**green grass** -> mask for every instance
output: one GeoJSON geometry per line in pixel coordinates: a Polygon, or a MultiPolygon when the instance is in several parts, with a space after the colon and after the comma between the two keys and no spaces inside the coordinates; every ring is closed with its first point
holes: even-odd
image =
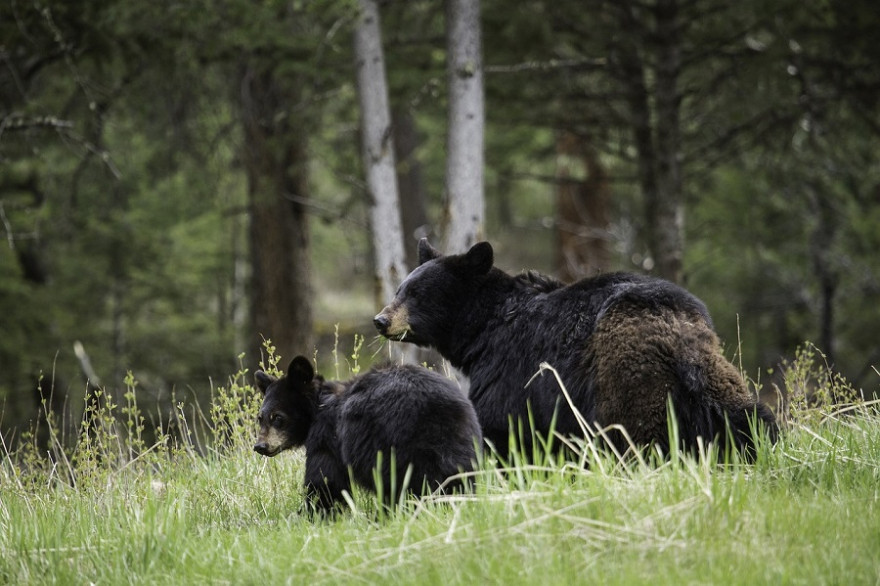
{"type": "Polygon", "coordinates": [[[880,580],[880,422],[875,405],[862,404],[842,413],[836,407],[802,406],[790,416],[782,439],[774,448],[761,443],[756,464],[718,464],[712,454],[700,459],[677,457],[645,463],[586,450],[587,469],[546,458],[537,464],[501,470],[490,460],[475,474],[476,493],[407,501],[402,508],[386,515],[368,494],[356,490],[347,512],[334,519],[314,522],[296,514],[302,502],[303,453],[294,451],[269,460],[251,452],[253,411],[258,401],[241,372],[215,393],[214,407],[205,415],[178,416],[177,432],[165,434],[155,446],[138,443],[138,413],[97,405],[98,422],[78,448],[52,462],[26,445],[4,456],[0,470],[0,583],[19,584],[359,584],[501,584],[877,584],[880,580]],[[210,444],[200,436],[202,427],[210,433],[210,444]]]}

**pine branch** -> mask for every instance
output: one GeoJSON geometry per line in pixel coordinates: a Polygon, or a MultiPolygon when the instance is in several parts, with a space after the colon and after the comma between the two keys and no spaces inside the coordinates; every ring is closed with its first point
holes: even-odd
{"type": "Polygon", "coordinates": [[[22,131],[37,128],[66,129],[74,127],[73,121],[61,119],[57,117],[48,115],[44,116],[28,117],[15,114],[10,114],[3,117],[0,121],[0,136],[6,131],[22,131]]]}
{"type": "Polygon", "coordinates": [[[552,59],[545,61],[530,61],[517,64],[507,65],[497,65],[484,67],[485,73],[517,73],[525,71],[548,71],[560,69],[594,70],[603,69],[607,64],[607,60],[603,58],[585,58],[574,59],[552,59]]]}

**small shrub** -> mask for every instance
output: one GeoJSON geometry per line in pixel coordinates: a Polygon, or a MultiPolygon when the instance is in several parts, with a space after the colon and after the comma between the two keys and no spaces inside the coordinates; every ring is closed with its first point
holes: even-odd
{"type": "Polygon", "coordinates": [[[790,424],[816,424],[864,402],[862,393],[851,385],[841,373],[834,371],[827,361],[827,357],[813,344],[809,342],[797,348],[793,361],[785,360],[782,365],[783,379],[783,390],[778,390],[783,396],[783,406],[779,418],[790,424]]]}
{"type": "MultiPolygon", "coordinates": [[[[218,387],[213,391],[210,412],[210,428],[213,432],[214,448],[230,450],[240,449],[250,451],[254,437],[254,425],[262,400],[258,391],[248,382],[247,377],[250,371],[242,364],[238,371],[230,377],[227,386],[218,387]]],[[[270,340],[264,340],[263,345],[267,353],[266,360],[260,362],[260,368],[276,376],[280,374],[277,366],[280,358],[270,340]]],[[[243,360],[243,354],[238,358],[243,360]]]]}

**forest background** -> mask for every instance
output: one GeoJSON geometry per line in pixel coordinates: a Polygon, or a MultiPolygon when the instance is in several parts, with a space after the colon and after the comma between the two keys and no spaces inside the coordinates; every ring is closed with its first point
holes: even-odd
{"type": "MultiPolygon", "coordinates": [[[[386,300],[377,285],[371,198],[364,179],[354,38],[359,4],[348,0],[280,1],[208,0],[146,2],[2,0],[0,7],[0,342],[0,397],[4,438],[47,410],[67,422],[78,420],[86,394],[99,386],[120,397],[132,372],[144,410],[161,416],[181,400],[207,401],[217,380],[258,362],[262,337],[272,338],[285,360],[300,352],[328,362],[337,337],[345,350],[356,332],[368,337],[362,354],[388,354],[375,339],[370,319],[386,300]]],[[[771,398],[780,368],[808,340],[855,386],[876,393],[880,340],[880,47],[871,36],[880,22],[874,1],[599,0],[481,2],[482,62],[477,62],[485,88],[484,219],[476,234],[493,242],[501,268],[537,269],[568,280],[616,269],[651,272],[682,283],[708,303],[726,350],[771,398]]],[[[406,267],[413,268],[417,238],[427,235],[438,247],[449,230],[447,29],[444,3],[398,0],[379,3],[392,123],[385,144],[394,144],[406,267]]]]}

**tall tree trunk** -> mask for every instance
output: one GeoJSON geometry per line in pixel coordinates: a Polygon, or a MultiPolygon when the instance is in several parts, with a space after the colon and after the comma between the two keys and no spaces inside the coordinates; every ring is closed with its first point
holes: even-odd
{"type": "Polygon", "coordinates": [[[658,0],[655,10],[655,27],[653,31],[644,21],[643,12],[631,3],[622,3],[619,7],[623,27],[644,31],[646,36],[638,42],[617,46],[621,69],[628,92],[628,104],[636,151],[639,185],[644,199],[646,239],[656,274],[676,283],[683,282],[683,227],[684,217],[680,163],[680,98],[677,88],[680,65],[678,29],[679,23],[676,0],[658,0]],[[653,48],[656,65],[651,72],[643,54],[653,48]],[[649,86],[648,79],[653,79],[653,85],[649,86]]]}
{"type": "Polygon", "coordinates": [[[557,175],[559,182],[557,193],[557,219],[558,275],[563,281],[570,282],[608,270],[611,259],[609,237],[609,190],[607,174],[599,159],[598,153],[584,139],[569,132],[562,132],[557,140],[557,175]]]}
{"type": "MultiPolygon", "coordinates": [[[[123,380],[127,366],[127,337],[125,301],[129,294],[130,283],[129,270],[130,256],[127,249],[130,241],[124,233],[130,223],[123,221],[121,226],[111,239],[111,248],[109,256],[109,264],[111,280],[109,290],[112,360],[111,380],[105,388],[105,393],[116,404],[121,404],[123,380]]],[[[128,199],[123,187],[117,184],[114,188],[114,193],[111,208],[113,214],[123,218],[128,214],[128,199]]]]}
{"type": "Polygon", "coordinates": [[[261,70],[253,63],[245,63],[240,70],[240,102],[244,133],[243,159],[248,182],[250,222],[249,232],[251,265],[250,296],[252,343],[256,350],[264,337],[272,340],[280,356],[287,360],[298,354],[310,355],[314,350],[309,228],[305,205],[308,199],[307,160],[307,136],[303,130],[305,124],[291,119],[289,105],[295,98],[289,88],[280,88],[271,70],[261,70]]]}
{"type": "MultiPolygon", "coordinates": [[[[618,60],[623,83],[625,87],[630,123],[635,148],[638,183],[645,205],[646,212],[644,217],[646,237],[649,250],[653,255],[653,219],[647,202],[657,199],[657,189],[656,160],[651,118],[650,97],[646,79],[647,75],[643,61],[642,46],[625,38],[623,43],[615,47],[613,54],[618,60]]],[[[640,30],[642,26],[631,5],[623,3],[618,6],[622,29],[640,30]]]]}
{"type": "Polygon", "coordinates": [[[402,231],[387,85],[378,8],[375,0],[359,0],[360,15],[354,35],[354,47],[357,77],[357,88],[361,111],[362,156],[367,185],[369,209],[375,263],[376,297],[376,307],[380,307],[391,299],[405,274],[402,231]]]}
{"type": "Polygon", "coordinates": [[[655,196],[647,201],[647,211],[651,225],[650,242],[658,273],[661,277],[677,283],[683,283],[684,212],[680,163],[681,153],[680,122],[680,96],[678,90],[678,79],[681,67],[679,40],[680,23],[677,0],[657,0],[655,12],[656,16],[656,41],[658,45],[656,58],[655,79],[657,176],[658,180],[655,196]]]}
{"type": "Polygon", "coordinates": [[[513,182],[512,178],[515,173],[513,162],[510,162],[496,171],[496,210],[498,227],[503,230],[512,228],[514,224],[514,218],[510,194],[512,193],[513,182]]]}
{"type": "Polygon", "coordinates": [[[407,267],[412,268],[418,265],[417,243],[420,238],[431,236],[433,231],[429,222],[426,209],[426,192],[423,169],[417,153],[421,140],[411,113],[405,108],[392,108],[392,124],[399,192],[404,254],[407,267]]]}
{"type": "Polygon", "coordinates": [[[445,238],[445,253],[462,252],[483,237],[484,211],[484,100],[480,24],[480,6],[478,0],[446,0],[447,73],[449,88],[449,104],[446,176],[445,180],[447,192],[445,238]]]}
{"type": "Polygon", "coordinates": [[[809,182],[805,191],[808,196],[809,210],[813,216],[814,226],[810,235],[808,249],[819,288],[818,328],[819,332],[818,344],[829,364],[833,365],[835,360],[834,311],[834,304],[840,278],[834,259],[834,246],[838,224],[832,197],[816,182],[809,182]]]}

